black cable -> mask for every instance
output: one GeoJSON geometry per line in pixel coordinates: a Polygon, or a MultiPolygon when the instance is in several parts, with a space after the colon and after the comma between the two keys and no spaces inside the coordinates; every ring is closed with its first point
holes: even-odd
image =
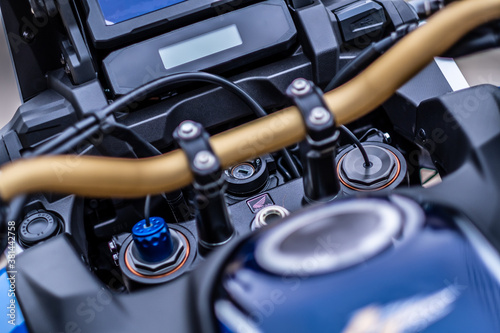
{"type": "MultiPolygon", "coordinates": [[[[148,142],[127,127],[121,124],[114,124],[114,129],[113,133],[119,138],[131,145],[134,151],[140,157],[147,157],[160,155],[162,153],[148,142]]],[[[67,152],[92,135],[99,131],[101,125],[93,125],[85,131],[79,134],[75,137],[71,139],[61,146],[53,145],[49,146],[54,150],[47,152],[51,154],[61,154],[67,152]]],[[[16,221],[20,215],[27,201],[28,197],[27,195],[22,195],[13,199],[10,204],[9,211],[6,216],[5,221],[16,221]]],[[[150,226],[150,214],[151,198],[148,194],[145,201],[144,213],[147,226],[150,226]]],[[[0,242],[0,248],[5,249],[8,243],[7,238],[3,238],[0,242]]],[[[47,145],[44,149],[36,150],[31,155],[32,157],[40,155],[40,151],[47,151],[47,145]]],[[[5,222],[1,225],[5,226],[5,222]]]]}
{"type": "MultiPolygon", "coordinates": [[[[87,138],[99,131],[99,125],[95,125],[86,131],[80,134],[76,137],[68,141],[64,144],[55,148],[54,150],[50,151],[50,154],[62,154],[72,149],[77,145],[87,138]]],[[[11,221],[17,221],[21,214],[24,207],[28,200],[28,195],[21,195],[16,197],[10,202],[9,206],[9,210],[6,222],[11,221]]],[[[30,154],[32,157],[39,156],[39,152],[35,150],[35,152],[30,154]]]]}
{"type": "MultiPolygon", "coordinates": [[[[141,87],[127,95],[121,98],[106,108],[102,110],[102,116],[106,117],[115,112],[119,112],[126,108],[130,104],[142,100],[147,96],[166,88],[170,85],[185,82],[196,82],[196,81],[209,83],[217,85],[233,93],[247,104],[257,117],[263,117],[267,115],[265,111],[251,96],[238,86],[230,81],[219,76],[202,72],[195,72],[191,73],[180,73],[158,79],[141,87]]],[[[300,174],[297,168],[287,150],[283,149],[281,151],[286,162],[291,170],[292,174],[294,178],[299,178],[300,174]]]]}
{"type": "Polygon", "coordinates": [[[149,142],[137,134],[137,133],[126,126],[119,123],[112,124],[114,130],[109,134],[127,143],[131,146],[137,157],[141,158],[161,155],[161,152],[149,142]]]}
{"type": "MultiPolygon", "coordinates": [[[[131,104],[141,101],[154,94],[161,91],[174,84],[186,82],[204,82],[214,84],[223,88],[234,94],[242,100],[254,113],[258,117],[263,117],[267,115],[265,111],[251,96],[238,86],[230,81],[219,76],[208,73],[200,72],[194,72],[192,73],[181,73],[161,78],[146,84],[130,93],[120,98],[102,110],[96,112],[96,118],[88,118],[95,122],[99,119],[105,119],[114,113],[122,111],[131,104]]],[[[299,178],[300,174],[297,168],[287,150],[283,148],[282,154],[291,171],[294,178],[299,178]]],[[[66,141],[68,134],[63,132],[61,135],[66,141]]]]}
{"type": "Polygon", "coordinates": [[[291,179],[300,178],[300,174],[297,167],[294,162],[291,156],[286,148],[285,148],[281,150],[283,157],[283,158],[288,166],[291,170],[291,179]]]}
{"type": "Polygon", "coordinates": [[[329,83],[323,91],[330,91],[340,86],[353,78],[377,59],[394,45],[402,38],[417,27],[415,23],[408,25],[404,25],[399,28],[389,36],[378,42],[372,44],[364,50],[353,60],[339,71],[329,83]]]}
{"type": "Polygon", "coordinates": [[[150,215],[151,200],[151,196],[149,195],[147,195],[145,199],[144,212],[144,216],[146,224],[145,223],[146,227],[150,227],[151,226],[150,215]]]}
{"type": "MultiPolygon", "coordinates": [[[[95,117],[87,118],[61,133],[57,138],[40,147],[33,156],[37,156],[40,154],[54,154],[61,153],[64,149],[60,148],[56,153],[52,150],[63,144],[65,149],[70,145],[65,143],[70,137],[78,135],[72,142],[76,142],[80,140],[84,140],[90,132],[85,130],[89,127],[96,131],[94,125],[99,124],[99,120],[104,120],[114,113],[122,111],[131,104],[141,101],[154,94],[174,84],[186,82],[204,82],[214,84],[223,88],[234,94],[242,100],[254,113],[258,117],[262,117],[268,115],[265,111],[251,96],[238,86],[230,81],[219,76],[208,73],[200,72],[195,72],[191,73],[180,73],[158,79],[142,86],[130,93],[120,98],[105,108],[95,113],[95,117]]],[[[294,178],[299,178],[300,174],[297,168],[287,150],[283,149],[282,154],[291,171],[294,178]]],[[[121,138],[124,137],[123,133],[129,136],[132,132],[122,127],[117,129],[121,138]]],[[[129,140],[133,140],[135,144],[140,144],[145,148],[144,142],[139,142],[136,135],[129,140]]],[[[135,151],[140,153],[140,148],[135,151]]],[[[68,150],[72,149],[72,146],[68,150]]]]}
{"type": "Polygon", "coordinates": [[[358,141],[362,142],[366,140],[370,133],[374,132],[384,140],[384,142],[389,143],[391,142],[387,142],[387,140],[384,135],[383,132],[376,128],[371,128],[365,132],[358,141]]]}
{"type": "Polygon", "coordinates": [[[279,171],[282,173],[286,180],[290,180],[293,179],[292,177],[286,168],[282,165],[283,159],[284,158],[279,158],[277,161],[277,166],[279,171]]]}
{"type": "Polygon", "coordinates": [[[101,117],[106,117],[116,112],[122,111],[133,103],[142,101],[154,94],[158,93],[172,85],[187,82],[204,82],[214,84],[223,88],[233,93],[245,102],[252,110],[256,115],[263,116],[267,115],[261,107],[254,99],[238,86],[230,81],[219,76],[213,74],[201,72],[189,72],[187,73],[178,73],[155,80],[140,87],[126,95],[118,99],[113,103],[99,112],[101,117]]]}
{"type": "Polygon", "coordinates": [[[89,128],[93,127],[96,123],[96,120],[93,118],[85,118],[74,125],[70,127],[63,131],[60,135],[53,139],[45,143],[34,149],[34,151],[30,153],[26,153],[23,157],[34,157],[42,155],[53,154],[60,145],[65,144],[69,140],[78,135],[89,128]]]}
{"type": "MultiPolygon", "coordinates": [[[[161,152],[149,142],[143,138],[134,131],[124,125],[118,123],[114,123],[111,135],[129,144],[132,148],[137,157],[142,158],[161,155],[161,152]]],[[[187,204],[184,198],[183,192],[181,190],[178,190],[163,194],[165,199],[169,205],[174,216],[178,222],[183,222],[191,218],[191,214],[188,214],[187,204]]]]}
{"type": "Polygon", "coordinates": [[[33,153],[25,155],[25,157],[31,157],[48,154],[55,154],[54,151],[61,145],[95,125],[101,125],[101,123],[105,123],[107,118],[114,113],[122,111],[127,108],[130,104],[142,101],[156,93],[161,91],[174,84],[186,82],[205,82],[217,85],[231,92],[243,100],[252,110],[257,116],[261,117],[267,114],[256,101],[243,90],[235,84],[221,77],[212,74],[200,72],[192,73],[181,73],[161,78],[146,84],[140,87],[128,94],[118,99],[113,103],[101,110],[95,112],[92,117],[85,118],[62,132],[59,136],[35,149],[33,153]]]}
{"type": "MultiPolygon", "coordinates": [[[[65,153],[73,148],[85,139],[96,133],[99,129],[99,125],[94,125],[89,128],[78,136],[71,139],[62,145],[61,146],[59,140],[54,144],[49,144],[50,142],[46,145],[40,146],[40,149],[36,149],[31,153],[24,155],[27,157],[35,157],[44,154],[60,154],[65,153]]],[[[8,213],[6,217],[6,221],[0,221],[1,222],[15,221],[19,218],[28,199],[28,195],[20,195],[11,200],[8,213]]],[[[63,138],[70,138],[70,133],[76,133],[81,129],[75,126],[76,127],[71,127],[71,130],[66,132],[63,138]]],[[[86,128],[90,122],[86,121],[82,123],[82,128],[86,128]]],[[[1,247],[2,251],[5,248],[1,247]]]]}
{"type": "Polygon", "coordinates": [[[372,165],[367,154],[365,149],[361,142],[358,139],[346,126],[342,125],[339,128],[346,134],[347,134],[354,143],[354,144],[360,151],[363,157],[364,161],[364,165],[365,167],[369,167],[372,165]]]}
{"type": "Polygon", "coordinates": [[[52,155],[58,155],[67,153],[76,147],[85,140],[89,138],[100,131],[100,125],[96,124],[79,134],[75,137],[69,140],[49,153],[52,155]]]}

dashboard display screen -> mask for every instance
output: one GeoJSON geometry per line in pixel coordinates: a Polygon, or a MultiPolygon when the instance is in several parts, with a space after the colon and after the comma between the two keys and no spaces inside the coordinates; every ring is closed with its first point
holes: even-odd
{"type": "Polygon", "coordinates": [[[143,15],[171,6],[186,0],[98,0],[102,12],[107,25],[113,25],[143,15]]]}
{"type": "Polygon", "coordinates": [[[243,44],[240,34],[236,25],[235,24],[201,35],[161,49],[159,51],[164,67],[168,70],[186,63],[197,60],[210,55],[218,53],[243,44]]]}

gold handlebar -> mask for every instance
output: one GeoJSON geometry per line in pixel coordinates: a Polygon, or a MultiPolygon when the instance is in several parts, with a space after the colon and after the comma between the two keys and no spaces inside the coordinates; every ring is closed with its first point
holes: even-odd
{"type": "MultiPolygon", "coordinates": [[[[130,198],[172,191],[190,184],[192,177],[183,151],[177,150],[157,157],[136,159],[65,155],[61,156],[47,156],[16,161],[7,165],[0,169],[0,197],[6,201],[20,194],[44,191],[73,194],[92,197],[113,197],[130,198]]],[[[464,0],[451,4],[436,14],[424,25],[411,33],[359,75],[339,88],[325,94],[325,100],[335,117],[338,125],[346,124],[363,116],[382,104],[402,85],[432,61],[433,57],[438,56],[447,50],[468,32],[480,25],[500,16],[500,0],[464,0]]],[[[300,113],[294,106],[285,109],[214,136],[211,140],[211,145],[224,167],[269,153],[303,140],[306,134],[300,113]]]]}

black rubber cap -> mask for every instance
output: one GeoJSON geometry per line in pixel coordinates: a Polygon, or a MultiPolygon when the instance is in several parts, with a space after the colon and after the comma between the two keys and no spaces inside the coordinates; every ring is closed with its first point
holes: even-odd
{"type": "Polygon", "coordinates": [[[61,228],[61,225],[58,218],[52,213],[45,211],[38,211],[28,216],[21,222],[18,235],[20,243],[25,247],[29,247],[48,239],[58,234],[61,228]]]}
{"type": "Polygon", "coordinates": [[[267,167],[267,163],[265,159],[257,158],[255,160],[238,164],[225,171],[225,178],[228,186],[227,189],[228,193],[235,195],[244,195],[258,191],[266,184],[269,176],[269,172],[267,167]]]}

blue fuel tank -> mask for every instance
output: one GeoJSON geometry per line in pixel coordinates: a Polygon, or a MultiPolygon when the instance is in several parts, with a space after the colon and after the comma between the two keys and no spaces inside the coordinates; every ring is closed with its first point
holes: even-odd
{"type": "Polygon", "coordinates": [[[247,239],[231,257],[221,275],[214,303],[214,310],[222,332],[341,332],[346,333],[377,332],[500,332],[500,291],[498,275],[490,267],[500,267],[497,256],[467,220],[443,208],[428,206],[425,210],[411,200],[400,196],[342,200],[309,209],[286,219],[282,222],[247,239]]]}

